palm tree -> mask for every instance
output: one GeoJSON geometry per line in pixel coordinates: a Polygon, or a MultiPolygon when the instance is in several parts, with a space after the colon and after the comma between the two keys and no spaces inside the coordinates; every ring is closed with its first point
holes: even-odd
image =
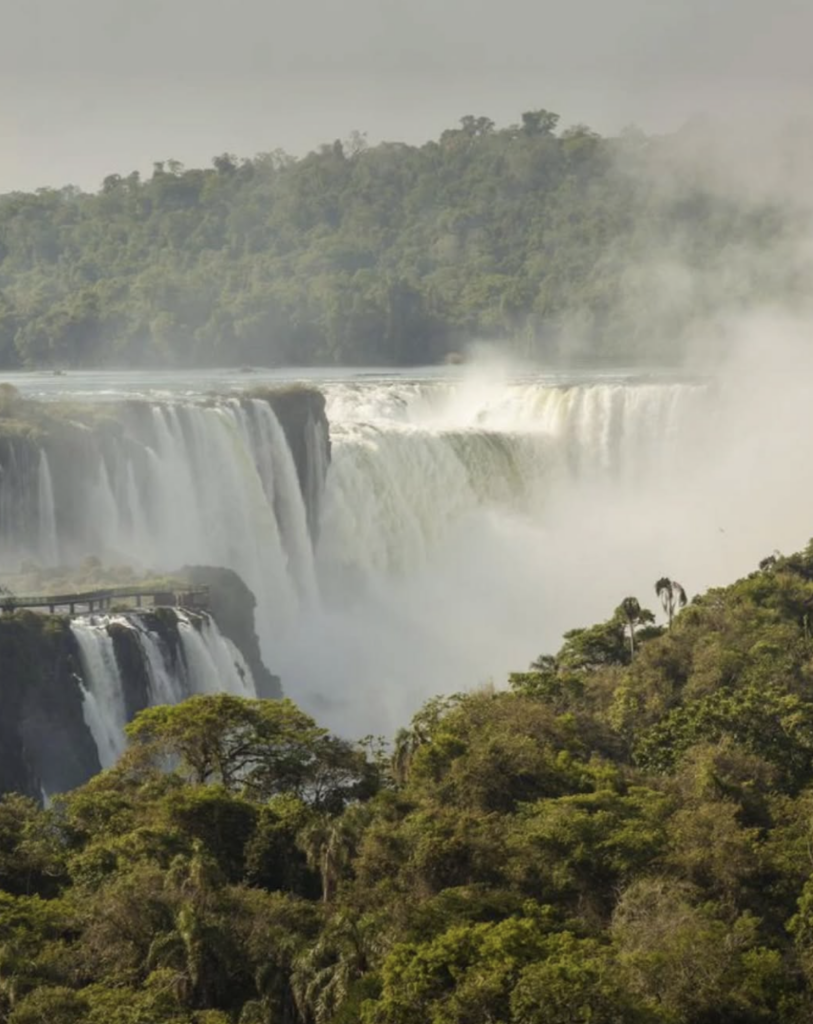
{"type": "Polygon", "coordinates": [[[379,928],[372,930],[350,910],[342,910],[330,917],[317,941],[310,945],[295,959],[290,976],[292,990],[301,1019],[319,1024],[324,1024],[333,1019],[347,998],[353,984],[363,977],[369,966],[370,954],[377,952],[375,939],[380,932],[379,928]]]}
{"type": "Polygon", "coordinates": [[[419,729],[411,728],[401,728],[396,735],[391,762],[391,774],[397,786],[404,786],[408,780],[415,754],[419,748],[425,742],[425,738],[419,729]]]}
{"type": "Polygon", "coordinates": [[[654,615],[647,609],[642,608],[637,598],[629,596],[623,599],[615,614],[625,620],[629,635],[630,659],[634,659],[635,651],[635,632],[637,627],[654,621],[654,615]]]}
{"type": "Polygon", "coordinates": [[[319,872],[321,878],[323,902],[330,903],[334,899],[338,885],[354,855],[370,816],[369,809],[362,803],[347,808],[341,815],[319,814],[298,833],[298,844],[305,854],[310,868],[319,872]]]}
{"type": "Polygon", "coordinates": [[[655,584],[655,591],[668,618],[669,629],[671,629],[676,608],[684,608],[688,602],[685,590],[678,582],[662,576],[655,584]]]}

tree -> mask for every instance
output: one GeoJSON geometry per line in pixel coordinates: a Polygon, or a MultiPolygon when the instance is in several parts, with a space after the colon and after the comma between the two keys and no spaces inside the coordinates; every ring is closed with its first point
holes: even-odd
{"type": "Polygon", "coordinates": [[[48,1024],[55,1021],[61,1024],[81,1024],[86,1020],[87,1002],[83,997],[72,989],[61,986],[47,987],[43,986],[35,989],[22,999],[6,1019],[11,1024],[48,1024]]]}
{"type": "Polygon", "coordinates": [[[564,635],[564,643],[557,657],[560,666],[569,669],[593,671],[601,666],[626,664],[628,660],[627,644],[624,619],[615,614],[611,619],[590,627],[569,630],[564,635]]]}
{"type": "Polygon", "coordinates": [[[522,129],[524,133],[529,136],[551,136],[555,130],[560,119],[559,115],[544,109],[539,109],[522,113],[522,129]]]}
{"type": "Polygon", "coordinates": [[[324,814],[317,815],[300,831],[299,844],[306,854],[310,868],[319,872],[322,884],[322,899],[327,904],[334,899],[339,881],[351,861],[367,819],[360,807],[353,807],[340,816],[324,814]]]}
{"type": "Polygon", "coordinates": [[[667,615],[669,628],[671,630],[674,615],[676,608],[684,608],[687,603],[687,597],[684,589],[678,582],[662,576],[655,584],[655,591],[667,615]]]}
{"type": "Polygon", "coordinates": [[[636,597],[625,597],[616,610],[616,615],[620,616],[625,620],[629,635],[630,659],[634,659],[635,651],[635,633],[638,626],[654,622],[654,614],[647,609],[642,609],[636,597]]]}
{"type": "Polygon", "coordinates": [[[422,745],[428,741],[428,737],[422,732],[419,726],[399,729],[395,737],[391,761],[391,772],[396,785],[403,786],[408,780],[415,755],[422,745]]]}
{"type": "Polygon", "coordinates": [[[197,695],[177,705],[152,707],[140,712],[126,728],[127,736],[137,744],[143,758],[152,763],[178,763],[180,772],[197,784],[219,782],[228,790],[242,790],[263,800],[277,793],[291,792],[319,807],[338,809],[349,797],[375,789],[375,769],[367,761],[364,752],[328,734],[289,700],[246,699],[227,694],[197,695]]]}
{"type": "Polygon", "coordinates": [[[474,137],[480,137],[488,135],[494,131],[495,125],[493,121],[488,117],[480,116],[466,115],[460,119],[461,131],[466,135],[474,137]]]}

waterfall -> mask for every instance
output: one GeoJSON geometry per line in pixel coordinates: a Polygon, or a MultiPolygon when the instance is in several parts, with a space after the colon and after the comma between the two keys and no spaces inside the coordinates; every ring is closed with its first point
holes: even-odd
{"type": "Polygon", "coordinates": [[[77,563],[88,556],[162,573],[185,563],[219,565],[236,571],[256,595],[262,651],[271,664],[276,648],[305,609],[318,603],[320,587],[341,576],[408,570],[427,559],[448,530],[473,510],[495,505],[526,513],[542,504],[563,481],[608,478],[632,482],[665,468],[680,470],[681,433],[706,391],[690,383],[597,383],[562,386],[538,381],[496,382],[441,381],[336,383],[325,386],[334,455],[329,472],[327,433],[309,412],[303,422],[304,469],[299,474],[284,432],[269,402],[255,398],[208,403],[137,403],[113,409],[117,430],[83,432],[82,443],[53,461],[46,451],[9,443],[0,454],[0,567],[16,568],[24,557],[45,565],[77,563]]]}
{"type": "Polygon", "coordinates": [[[37,552],[40,540],[38,499],[39,469],[41,463],[40,450],[31,446],[23,438],[9,437],[0,437],[0,568],[4,565],[17,569],[24,558],[31,553],[37,552]]]}
{"type": "Polygon", "coordinates": [[[123,751],[125,744],[123,730],[126,720],[124,686],[117,661],[114,646],[108,628],[112,621],[121,621],[121,617],[91,616],[72,620],[71,628],[79,648],[82,672],[83,716],[96,744],[100,764],[104,769],[114,764],[123,751]]]}
{"type": "MultiPolygon", "coordinates": [[[[86,427],[72,422],[45,441],[47,448],[25,438],[0,441],[0,570],[17,570],[25,559],[44,566],[77,564],[94,555],[104,564],[124,564],[144,572],[167,573],[186,564],[214,565],[234,570],[254,593],[257,603],[257,625],[265,660],[272,664],[274,651],[302,608],[319,600],[308,508],[288,439],[268,400],[248,399],[205,403],[135,403],[112,407],[103,427],[86,427]]],[[[319,499],[325,469],[326,435],[316,444],[316,427],[303,425],[303,450],[310,444],[317,462],[304,468],[315,503],[319,499]]]]}
{"type": "Polygon", "coordinates": [[[539,519],[550,500],[571,486],[634,486],[679,473],[684,465],[683,432],[707,401],[707,388],[692,384],[601,384],[563,387],[524,383],[466,386],[431,382],[401,386],[344,384],[327,389],[333,451],[323,502],[318,555],[322,578],[342,582],[378,574],[410,572],[427,562],[449,531],[471,514],[490,508],[539,519]]]}
{"type": "MultiPolygon", "coordinates": [[[[497,684],[540,653],[558,650],[563,630],[606,618],[627,594],[653,605],[653,581],[663,574],[678,578],[693,593],[747,571],[769,550],[801,547],[809,537],[810,478],[803,374],[764,375],[728,376],[717,384],[672,376],[626,377],[604,373],[515,377],[438,369],[408,378],[396,371],[388,379],[339,373],[321,385],[331,432],[328,438],[319,403],[290,406],[256,397],[216,398],[160,378],[145,399],[100,407],[80,428],[63,414],[66,430],[0,438],[0,569],[17,568],[24,559],[70,565],[97,554],[103,561],[163,573],[187,563],[232,568],[254,593],[263,658],[290,694],[323,723],[353,736],[394,731],[425,697],[494,679],[497,684]]],[[[216,687],[245,693],[244,667],[229,645],[212,636],[205,620],[177,618],[172,646],[153,620],[126,615],[143,653],[146,700],[169,703],[216,687]]],[[[88,719],[96,711],[96,732],[112,736],[104,688],[86,682],[88,719]]],[[[70,377],[53,386],[70,390],[70,377]]]]}
{"type": "Polygon", "coordinates": [[[639,594],[643,604],[663,563],[686,567],[687,559],[674,540],[688,501],[681,485],[694,471],[699,435],[708,449],[715,404],[708,383],[688,380],[515,380],[475,378],[335,382],[325,385],[331,445],[316,551],[322,607],[300,617],[273,662],[289,694],[321,721],[350,735],[395,731],[426,698],[492,680],[498,684],[541,652],[558,650],[563,630],[607,616],[626,593],[639,594]]]}
{"type": "Polygon", "coordinates": [[[185,613],[178,611],[178,624],[186,673],[187,693],[211,693],[226,692],[245,697],[257,697],[251,672],[242,656],[235,646],[219,632],[210,618],[204,616],[196,626],[185,613]]]}
{"type": "MultiPolygon", "coordinates": [[[[110,404],[84,427],[71,426],[64,442],[48,434],[42,448],[0,445],[0,569],[24,558],[74,565],[89,555],[160,575],[186,564],[227,567],[237,573],[254,594],[262,657],[291,693],[321,720],[352,735],[386,731],[403,723],[422,696],[496,677],[557,642],[562,629],[605,613],[607,604],[649,586],[648,573],[682,572],[676,526],[689,501],[679,482],[690,477],[700,429],[710,435],[710,388],[701,382],[670,379],[507,379],[492,377],[333,380],[323,385],[330,437],[317,404],[277,405],[260,397],[173,399],[110,404]],[[625,567],[621,580],[598,571],[612,545],[614,563],[625,567]]],[[[174,702],[193,692],[250,692],[239,657],[201,621],[177,619],[177,645],[170,649],[148,617],[126,616],[141,649],[148,702],[174,702]]],[[[88,717],[100,699],[88,683],[88,717]]],[[[719,512],[697,509],[710,520],[719,512]]]]}
{"type": "Polygon", "coordinates": [[[133,630],[141,655],[149,686],[149,705],[177,704],[190,695],[183,678],[174,665],[159,634],[148,626],[143,616],[132,615],[127,619],[133,630]]]}
{"type": "MultiPolygon", "coordinates": [[[[287,567],[302,599],[310,603],[316,599],[317,587],[313,551],[308,523],[308,512],[299,484],[295,464],[282,427],[269,404],[256,398],[245,403],[231,402],[229,407],[246,448],[250,452],[261,481],[268,505],[274,510],[287,560],[287,567]]],[[[317,451],[315,460],[308,459],[308,473],[322,481],[328,469],[321,452],[317,451]]],[[[320,492],[314,484],[313,493],[314,508],[320,492]]]]}
{"type": "Polygon", "coordinates": [[[81,684],[84,719],[96,745],[100,764],[104,769],[114,764],[125,748],[124,727],[128,720],[125,688],[129,685],[117,658],[111,627],[127,630],[134,636],[141,659],[141,666],[149,682],[148,705],[175,703],[195,694],[227,692],[246,697],[256,697],[256,690],[251,670],[238,650],[219,630],[209,614],[191,613],[178,609],[172,612],[169,638],[150,627],[150,612],[136,610],[115,615],[82,616],[72,620],[71,629],[79,649],[82,675],[81,684]],[[176,642],[180,655],[176,656],[168,644],[170,638],[176,642]]]}
{"type": "Polygon", "coordinates": [[[324,489],[330,458],[328,435],[311,415],[306,424],[305,444],[306,458],[306,506],[309,529],[312,537],[317,538],[320,529],[324,489]]]}
{"type": "Polygon", "coordinates": [[[39,546],[45,564],[49,566],[57,565],[59,561],[59,546],[57,533],[53,483],[50,467],[46,453],[41,449],[39,458],[38,479],[38,502],[39,546]]]}

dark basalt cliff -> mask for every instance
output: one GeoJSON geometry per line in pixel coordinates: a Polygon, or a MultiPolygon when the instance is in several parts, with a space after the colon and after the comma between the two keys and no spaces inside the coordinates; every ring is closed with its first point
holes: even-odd
{"type": "Polygon", "coordinates": [[[43,791],[50,793],[72,789],[100,770],[96,747],[82,715],[81,670],[78,647],[65,617],[42,615],[22,610],[0,616],[0,699],[2,706],[0,717],[0,791],[17,791],[39,798],[43,791]]]}
{"type": "Polygon", "coordinates": [[[267,401],[277,417],[284,432],[295,463],[308,518],[309,529],[313,539],[317,536],[321,497],[325,474],[331,455],[329,424],[326,413],[324,394],[316,388],[300,385],[290,387],[258,389],[251,392],[250,397],[259,398],[267,401]]]}

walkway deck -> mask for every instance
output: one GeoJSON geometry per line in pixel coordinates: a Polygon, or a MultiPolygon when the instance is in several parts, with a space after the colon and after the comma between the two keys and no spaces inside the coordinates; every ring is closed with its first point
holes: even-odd
{"type": "Polygon", "coordinates": [[[187,608],[195,610],[209,610],[209,587],[197,587],[176,591],[159,590],[153,587],[135,587],[132,586],[56,595],[28,596],[0,593],[0,609],[30,609],[47,608],[51,614],[66,608],[70,616],[109,610],[114,603],[135,602],[136,607],[153,606],[167,606],[187,608]]]}

